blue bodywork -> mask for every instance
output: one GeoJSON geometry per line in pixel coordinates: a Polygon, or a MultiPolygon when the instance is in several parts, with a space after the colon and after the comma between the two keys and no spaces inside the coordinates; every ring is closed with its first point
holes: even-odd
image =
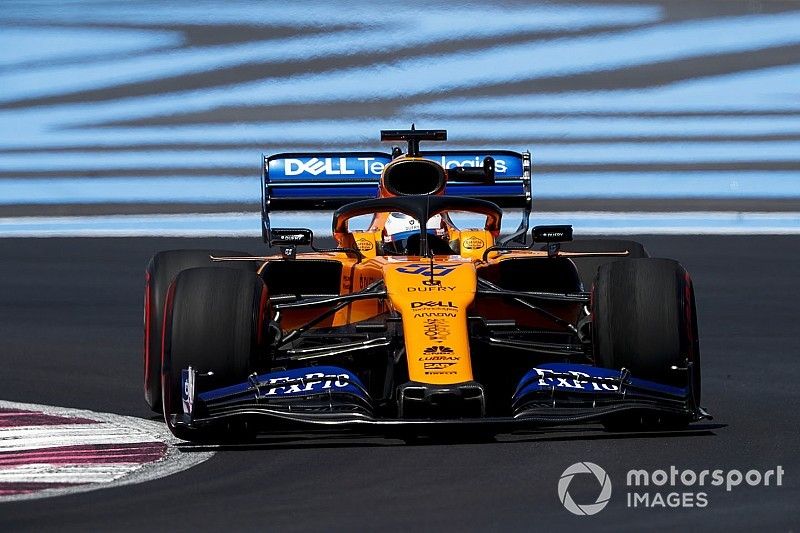
{"type": "MultiPolygon", "coordinates": [[[[258,414],[306,423],[381,424],[421,424],[426,420],[383,419],[375,415],[376,406],[360,379],[351,371],[335,366],[316,366],[250,376],[246,382],[195,394],[195,383],[202,383],[203,376],[190,369],[183,369],[183,423],[188,424],[209,422],[227,416],[258,414]]],[[[582,364],[546,363],[533,368],[523,376],[511,398],[513,417],[497,418],[476,418],[444,421],[432,419],[426,423],[484,423],[501,425],[571,423],[601,418],[626,410],[634,409],[700,418],[706,415],[694,406],[689,388],[681,388],[632,377],[625,371],[614,370],[582,364]]]]}
{"type": "MultiPolygon", "coordinates": [[[[296,154],[277,154],[266,159],[270,181],[274,183],[303,182],[329,182],[333,180],[343,185],[356,181],[370,181],[377,185],[383,169],[392,159],[390,154],[379,152],[343,152],[339,153],[296,154]]],[[[420,154],[423,158],[436,162],[446,169],[458,166],[469,167],[481,167],[484,157],[492,157],[495,161],[495,174],[497,178],[521,178],[523,174],[523,164],[521,154],[505,150],[473,152],[461,151],[424,151],[420,154]]]]}
{"type": "Polygon", "coordinates": [[[247,382],[217,389],[199,394],[198,398],[205,402],[247,394],[257,393],[260,398],[298,398],[323,394],[330,395],[350,394],[366,400],[370,399],[366,392],[362,383],[355,374],[339,367],[327,366],[318,366],[307,368],[288,370],[258,375],[253,377],[247,382]]]}
{"type": "MultiPolygon", "coordinates": [[[[202,376],[197,376],[193,370],[184,369],[182,374],[184,414],[192,414],[194,406],[198,404],[204,408],[212,406],[233,406],[245,403],[270,404],[285,405],[310,399],[324,398],[327,405],[356,405],[367,411],[371,411],[372,401],[363,384],[355,374],[339,367],[329,366],[317,366],[308,368],[295,369],[250,376],[248,381],[195,394],[195,383],[202,382],[202,376]]],[[[305,407],[313,406],[310,402],[305,407]]]]}
{"type": "MultiPolygon", "coordinates": [[[[262,235],[268,243],[270,232],[270,213],[280,209],[303,210],[315,210],[336,208],[351,202],[376,196],[382,171],[392,159],[391,154],[382,152],[316,152],[312,153],[283,153],[262,157],[262,235]]],[[[471,151],[467,150],[420,151],[420,156],[437,163],[446,169],[457,167],[481,167],[485,157],[491,157],[495,160],[494,183],[461,182],[449,179],[445,189],[445,195],[479,198],[491,201],[502,207],[519,208],[529,213],[531,200],[530,171],[530,154],[504,150],[471,151]]]]}
{"type": "Polygon", "coordinates": [[[634,391],[640,391],[682,399],[688,397],[688,389],[672,386],[632,377],[623,380],[620,371],[582,364],[558,363],[546,363],[532,369],[521,379],[511,400],[515,403],[523,401],[528,397],[544,392],[550,393],[554,391],[584,395],[602,396],[607,395],[620,395],[627,389],[634,391]]]}

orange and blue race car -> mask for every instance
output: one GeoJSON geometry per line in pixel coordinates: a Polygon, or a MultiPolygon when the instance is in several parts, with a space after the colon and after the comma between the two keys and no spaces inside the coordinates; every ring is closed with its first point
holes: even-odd
{"type": "Polygon", "coordinates": [[[407,150],[395,145],[391,152],[287,153],[262,157],[262,231],[265,242],[279,252],[263,258],[225,250],[175,250],[156,253],[146,268],[144,390],[149,407],[162,412],[172,433],[186,440],[236,439],[289,426],[341,426],[407,437],[435,433],[490,434],[536,427],[599,421],[608,429],[679,428],[708,416],[700,406],[701,390],[699,347],[694,292],[690,274],[675,260],[649,257],[641,243],[621,240],[573,240],[571,225],[527,226],[531,210],[531,154],[502,150],[472,151],[420,151],[420,141],[446,141],[445,130],[382,130],[382,141],[407,143],[407,150]],[[307,228],[271,228],[270,212],[285,210],[332,210],[333,247],[319,248],[307,228]],[[516,230],[501,238],[503,208],[522,210],[522,220],[516,230]],[[478,227],[458,227],[454,222],[462,213],[478,227]]]}

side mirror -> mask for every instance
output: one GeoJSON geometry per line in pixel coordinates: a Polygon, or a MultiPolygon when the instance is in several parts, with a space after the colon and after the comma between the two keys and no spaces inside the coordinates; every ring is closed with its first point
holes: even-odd
{"type": "Polygon", "coordinates": [[[538,243],[546,243],[548,257],[553,257],[557,256],[560,249],[560,243],[573,240],[573,229],[571,225],[543,225],[536,226],[532,229],[531,233],[533,244],[538,243]]]}
{"type": "Polygon", "coordinates": [[[271,228],[269,236],[269,247],[276,246],[280,248],[282,254],[285,258],[292,259],[296,257],[297,246],[307,246],[312,244],[313,240],[313,233],[310,229],[302,228],[271,228]]]}
{"type": "Polygon", "coordinates": [[[484,159],[482,167],[454,167],[447,170],[449,180],[456,182],[471,182],[489,184],[495,183],[495,162],[494,158],[486,156],[484,159]]]}
{"type": "Polygon", "coordinates": [[[539,226],[535,226],[531,231],[531,235],[533,243],[555,243],[573,241],[573,229],[571,225],[541,225],[539,226]]]}
{"type": "Polygon", "coordinates": [[[270,232],[269,246],[293,245],[306,246],[311,244],[313,239],[313,234],[310,229],[302,228],[272,228],[270,232]]]}

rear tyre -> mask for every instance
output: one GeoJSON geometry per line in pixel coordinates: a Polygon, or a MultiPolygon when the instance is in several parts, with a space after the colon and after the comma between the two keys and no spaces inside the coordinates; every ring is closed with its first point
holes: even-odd
{"type": "Polygon", "coordinates": [[[145,279],[144,314],[144,341],[143,356],[144,378],[144,397],[149,407],[155,412],[162,412],[161,373],[162,329],[164,304],[168,288],[175,277],[182,270],[199,267],[234,268],[255,272],[256,262],[212,262],[208,256],[250,256],[248,253],[223,250],[170,250],[156,253],[150,260],[146,268],[145,279]]]}
{"type": "Polygon", "coordinates": [[[161,368],[164,413],[166,422],[174,435],[185,440],[220,440],[241,435],[239,427],[225,426],[209,431],[193,430],[173,425],[170,415],[183,413],[181,372],[190,366],[200,374],[214,374],[199,377],[196,383],[196,393],[244,381],[252,366],[251,361],[258,348],[260,323],[263,319],[267,288],[256,274],[239,269],[225,268],[194,268],[180,272],[170,287],[165,306],[164,339],[161,368]]]}
{"type": "MultiPolygon", "coordinates": [[[[691,279],[688,273],[678,262],[667,259],[640,258],[617,261],[600,267],[593,289],[592,329],[595,358],[597,366],[614,369],[626,368],[636,377],[679,387],[689,388],[695,406],[699,406],[701,391],[700,358],[694,293],[691,279]]],[[[623,416],[608,422],[612,429],[636,429],[645,426],[673,427],[685,425],[690,421],[684,417],[679,419],[660,417],[648,420],[640,417],[623,416]]]]}
{"type": "Polygon", "coordinates": [[[607,256],[591,257],[581,257],[571,258],[576,265],[581,282],[586,290],[590,288],[601,266],[624,259],[646,258],[650,255],[641,243],[630,240],[608,239],[587,239],[563,243],[561,249],[565,251],[578,252],[611,252],[628,251],[629,255],[622,257],[607,256]]]}

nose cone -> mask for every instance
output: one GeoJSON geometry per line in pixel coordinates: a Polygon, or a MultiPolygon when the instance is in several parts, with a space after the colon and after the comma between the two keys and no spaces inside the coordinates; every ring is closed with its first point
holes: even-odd
{"type": "Polygon", "coordinates": [[[442,385],[468,382],[473,379],[471,362],[467,321],[467,309],[474,300],[477,283],[476,270],[471,262],[448,261],[431,263],[426,261],[402,263],[389,263],[384,270],[384,278],[389,298],[393,306],[402,315],[405,347],[410,381],[419,383],[442,385]]]}

